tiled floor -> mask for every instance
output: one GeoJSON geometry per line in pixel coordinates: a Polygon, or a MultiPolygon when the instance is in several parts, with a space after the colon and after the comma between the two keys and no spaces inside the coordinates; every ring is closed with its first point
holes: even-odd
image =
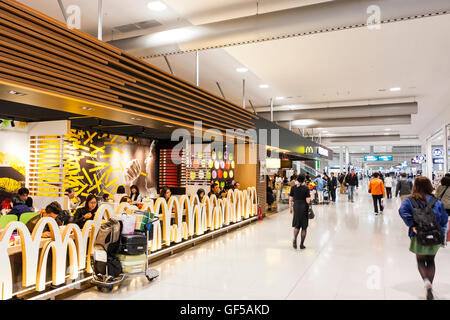
{"type": "MultiPolygon", "coordinates": [[[[138,276],[125,281],[117,291],[112,293],[98,293],[95,288],[73,295],[71,299],[349,299],[424,299],[423,284],[416,267],[415,256],[408,251],[409,241],[406,227],[398,214],[399,199],[385,200],[386,208],[383,215],[374,217],[371,199],[363,187],[354,203],[349,203],[345,195],[340,197],[336,204],[315,206],[316,218],[310,221],[305,250],[293,250],[292,245],[291,214],[286,210],[245,227],[155,263],[151,267],[157,269],[161,276],[149,284],[145,277],[138,276]]],[[[450,299],[450,247],[439,250],[436,257],[437,269],[434,288],[437,299],[450,299]]]]}

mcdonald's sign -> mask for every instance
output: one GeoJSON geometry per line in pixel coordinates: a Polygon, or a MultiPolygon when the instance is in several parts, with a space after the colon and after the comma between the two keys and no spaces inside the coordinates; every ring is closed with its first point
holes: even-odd
{"type": "Polygon", "coordinates": [[[312,146],[307,146],[306,149],[306,153],[309,154],[313,154],[314,152],[314,150],[312,146]]]}

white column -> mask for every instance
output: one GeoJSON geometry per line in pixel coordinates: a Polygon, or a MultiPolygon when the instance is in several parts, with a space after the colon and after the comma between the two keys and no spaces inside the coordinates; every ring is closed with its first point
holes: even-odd
{"type": "Polygon", "coordinates": [[[346,150],[346,156],[345,167],[345,171],[347,171],[350,161],[349,148],[347,145],[346,150]]]}
{"type": "Polygon", "coordinates": [[[340,146],[339,155],[339,162],[340,172],[343,172],[343,146],[340,146]]]}
{"type": "Polygon", "coordinates": [[[102,40],[103,37],[102,36],[103,32],[102,34],[103,15],[103,9],[102,0],[98,0],[98,40],[102,40]]]}
{"type": "Polygon", "coordinates": [[[431,138],[426,141],[426,175],[431,181],[432,177],[433,162],[432,155],[432,142],[431,138]]]}
{"type": "Polygon", "coordinates": [[[449,171],[448,168],[449,168],[448,165],[448,125],[444,126],[444,147],[443,145],[444,153],[444,174],[448,172],[449,171]]]}

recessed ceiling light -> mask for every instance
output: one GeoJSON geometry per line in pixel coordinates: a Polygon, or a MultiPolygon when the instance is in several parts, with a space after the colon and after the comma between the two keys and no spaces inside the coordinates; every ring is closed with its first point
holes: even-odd
{"type": "Polygon", "coordinates": [[[130,118],[133,120],[140,121],[143,119],[137,118],[130,118]]]}
{"type": "Polygon", "coordinates": [[[387,128],[383,130],[387,131],[391,131],[393,129],[389,128],[387,128]]]}
{"type": "Polygon", "coordinates": [[[262,89],[267,88],[270,86],[266,84],[262,84],[258,86],[260,87],[258,88],[264,88],[262,89]]]}
{"type": "Polygon", "coordinates": [[[172,125],[167,124],[167,125],[164,126],[170,128],[175,127],[172,125]]]}
{"type": "Polygon", "coordinates": [[[401,88],[399,87],[393,87],[395,88],[390,88],[391,93],[392,92],[401,91],[401,88]]]}
{"type": "Polygon", "coordinates": [[[282,100],[286,98],[284,97],[278,96],[280,97],[276,97],[276,100],[282,100]]]}
{"type": "Polygon", "coordinates": [[[248,69],[244,67],[243,67],[236,68],[236,71],[242,73],[244,73],[248,71],[248,69]]]}
{"type": "Polygon", "coordinates": [[[150,10],[160,12],[166,10],[167,6],[163,2],[159,1],[152,1],[147,4],[147,6],[150,10]]]}
{"type": "Polygon", "coordinates": [[[384,133],[384,135],[390,135],[390,133],[384,133]]]}
{"type": "Polygon", "coordinates": [[[8,91],[9,94],[21,96],[25,96],[27,94],[22,93],[12,90],[8,91]]]}
{"type": "Polygon", "coordinates": [[[328,133],[328,131],[322,131],[322,133],[328,133]]]}
{"type": "Polygon", "coordinates": [[[81,109],[85,110],[92,111],[95,109],[88,107],[83,106],[85,107],[81,107],[81,109]]]}

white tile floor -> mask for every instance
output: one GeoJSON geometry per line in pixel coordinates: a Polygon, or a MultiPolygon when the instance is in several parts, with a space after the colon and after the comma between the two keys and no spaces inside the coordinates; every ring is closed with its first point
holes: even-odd
{"type": "MultiPolygon", "coordinates": [[[[385,200],[386,208],[383,215],[374,217],[371,199],[363,187],[354,203],[348,203],[346,195],[339,197],[336,204],[315,206],[316,218],[310,221],[305,250],[293,250],[291,243],[292,237],[291,222],[292,216],[286,210],[245,227],[150,265],[162,275],[150,284],[144,277],[138,276],[125,281],[117,291],[112,293],[100,293],[94,288],[75,294],[71,299],[220,299],[424,299],[423,284],[416,267],[415,256],[408,251],[409,241],[406,227],[398,214],[399,199],[385,200]]],[[[450,299],[450,247],[439,250],[436,257],[437,269],[434,287],[436,299],[450,299]]]]}

